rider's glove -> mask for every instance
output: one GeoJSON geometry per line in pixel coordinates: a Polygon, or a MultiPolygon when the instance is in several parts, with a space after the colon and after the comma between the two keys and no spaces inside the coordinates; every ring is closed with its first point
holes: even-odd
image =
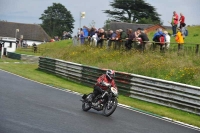
{"type": "Polygon", "coordinates": [[[100,84],[107,87],[111,87],[111,84],[105,82],[101,82],[100,84]]]}

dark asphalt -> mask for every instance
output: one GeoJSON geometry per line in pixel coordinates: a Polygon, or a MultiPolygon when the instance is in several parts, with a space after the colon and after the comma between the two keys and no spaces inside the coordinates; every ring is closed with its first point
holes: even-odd
{"type": "Polygon", "coordinates": [[[93,110],[86,112],[82,111],[81,104],[80,100],[81,96],[66,92],[62,91],[31,81],[22,78],[5,72],[0,70],[0,133],[199,133],[199,131],[191,129],[145,115],[122,108],[118,107],[112,116],[108,117],[103,116],[101,113],[93,110]]]}

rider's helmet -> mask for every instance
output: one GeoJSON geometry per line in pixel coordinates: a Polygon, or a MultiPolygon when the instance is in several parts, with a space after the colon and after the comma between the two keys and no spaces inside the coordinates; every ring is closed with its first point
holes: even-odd
{"type": "Polygon", "coordinates": [[[108,70],[106,71],[106,75],[109,79],[113,79],[115,76],[115,72],[112,70],[108,70]]]}

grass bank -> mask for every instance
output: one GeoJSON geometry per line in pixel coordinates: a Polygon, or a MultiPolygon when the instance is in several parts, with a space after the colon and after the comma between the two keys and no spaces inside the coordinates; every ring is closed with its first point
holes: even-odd
{"type": "MultiPolygon", "coordinates": [[[[18,53],[30,54],[33,55],[49,57],[78,63],[101,68],[106,68],[113,69],[117,71],[121,71],[152,77],[182,83],[196,86],[200,86],[200,63],[199,58],[200,60],[200,55],[195,55],[195,49],[186,49],[191,47],[195,47],[196,44],[200,44],[200,38],[199,40],[200,32],[200,26],[188,26],[189,35],[185,39],[185,43],[189,44],[184,44],[186,53],[179,56],[177,55],[177,51],[168,51],[164,54],[157,51],[146,51],[145,53],[141,53],[136,50],[132,50],[128,52],[127,51],[109,50],[105,48],[101,49],[89,46],[88,45],[84,46],[72,46],[72,40],[66,40],[62,41],[43,44],[38,47],[43,50],[39,53],[35,53],[28,51],[24,51],[20,49],[17,50],[18,53]]],[[[154,32],[148,34],[150,41],[153,36],[154,32]]],[[[171,36],[171,42],[173,43],[175,42],[175,38],[171,36]]],[[[170,47],[177,47],[177,44],[171,44],[170,47]]]]}
{"type": "MultiPolygon", "coordinates": [[[[88,93],[92,91],[92,88],[84,86],[81,85],[56,76],[51,74],[52,73],[48,73],[38,70],[38,64],[26,63],[21,61],[8,59],[9,58],[2,58],[4,59],[0,59],[0,69],[2,69],[33,80],[62,89],[68,89],[84,94],[84,93],[88,93]]],[[[180,121],[196,126],[200,127],[200,116],[190,113],[162,106],[150,103],[135,99],[123,96],[124,95],[119,95],[119,102],[139,109],[153,113],[176,120],[180,121]]]]}

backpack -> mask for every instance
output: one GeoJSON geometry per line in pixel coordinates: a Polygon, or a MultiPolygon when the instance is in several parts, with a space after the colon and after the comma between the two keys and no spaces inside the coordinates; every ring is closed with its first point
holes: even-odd
{"type": "Polygon", "coordinates": [[[162,35],[159,37],[159,41],[161,45],[164,45],[165,43],[165,37],[166,36],[162,35]]]}
{"type": "Polygon", "coordinates": [[[188,36],[188,30],[186,28],[184,35],[185,33],[185,36],[188,36]]]}

